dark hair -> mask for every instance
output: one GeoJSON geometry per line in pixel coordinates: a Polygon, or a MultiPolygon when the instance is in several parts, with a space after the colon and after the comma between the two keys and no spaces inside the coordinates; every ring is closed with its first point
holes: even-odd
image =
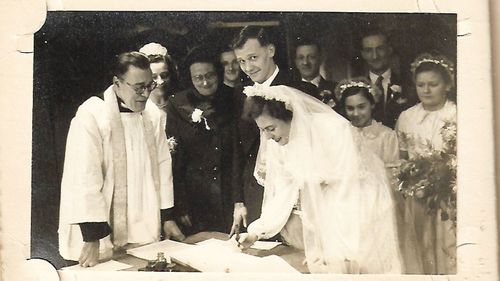
{"type": "Polygon", "coordinates": [[[143,54],[139,52],[133,51],[131,52],[127,52],[119,54],[116,58],[114,62],[113,69],[113,75],[120,77],[128,71],[130,66],[133,66],[147,71],[150,67],[150,63],[147,57],[143,54]]]}
{"type": "Polygon", "coordinates": [[[263,27],[255,26],[246,26],[240,30],[240,31],[232,41],[230,46],[234,49],[242,48],[245,43],[246,43],[248,39],[257,39],[261,46],[267,46],[272,43],[269,36],[263,27]]]}
{"type": "Polygon", "coordinates": [[[191,77],[190,68],[192,64],[199,63],[206,63],[211,64],[214,66],[220,81],[222,76],[223,70],[219,62],[219,57],[216,50],[212,47],[207,46],[203,45],[199,45],[201,46],[194,47],[187,55],[184,60],[182,70],[184,81],[186,85],[191,85],[191,77]]]}
{"type": "Polygon", "coordinates": [[[361,31],[359,39],[359,44],[362,49],[362,42],[364,38],[371,36],[381,36],[385,38],[385,40],[386,44],[391,45],[390,38],[388,34],[384,31],[381,28],[377,27],[370,26],[361,31]]]}
{"type": "Polygon", "coordinates": [[[152,63],[160,63],[162,62],[166,64],[170,77],[170,88],[174,90],[174,91],[178,89],[179,85],[179,75],[177,65],[170,55],[165,55],[165,56],[157,54],[153,54],[155,55],[148,55],[149,62],[152,63]]]}
{"type": "Polygon", "coordinates": [[[284,103],[276,100],[267,100],[262,97],[258,96],[247,97],[244,104],[242,118],[246,120],[254,120],[260,116],[265,113],[274,118],[281,120],[285,122],[291,122],[294,113],[286,108],[284,103]]]}
{"type": "Polygon", "coordinates": [[[296,51],[298,47],[303,46],[316,46],[318,50],[319,53],[321,54],[322,51],[320,45],[318,41],[310,37],[305,36],[303,37],[297,37],[297,39],[295,43],[295,49],[296,51]]]}
{"type": "Polygon", "coordinates": [[[368,88],[364,87],[349,87],[342,92],[342,94],[341,98],[339,102],[340,109],[343,116],[347,116],[345,108],[346,104],[346,101],[348,97],[360,94],[364,97],[373,105],[375,104],[375,100],[372,94],[370,93],[368,88]]]}
{"type": "Polygon", "coordinates": [[[232,47],[229,45],[224,45],[221,47],[219,47],[218,52],[219,56],[223,53],[228,52],[232,52],[234,51],[232,47]]]}

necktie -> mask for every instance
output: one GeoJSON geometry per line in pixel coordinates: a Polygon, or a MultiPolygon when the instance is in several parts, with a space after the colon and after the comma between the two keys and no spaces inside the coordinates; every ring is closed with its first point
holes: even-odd
{"type": "Polygon", "coordinates": [[[382,75],[379,75],[375,83],[375,87],[379,90],[381,95],[378,102],[383,110],[381,111],[385,113],[385,96],[384,89],[382,83],[383,79],[384,79],[382,75]]]}

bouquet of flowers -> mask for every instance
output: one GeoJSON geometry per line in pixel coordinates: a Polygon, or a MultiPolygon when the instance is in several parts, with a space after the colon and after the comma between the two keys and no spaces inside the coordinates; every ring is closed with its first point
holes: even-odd
{"type": "MultiPolygon", "coordinates": [[[[441,129],[441,135],[443,139],[443,150],[434,150],[429,142],[427,151],[417,155],[409,160],[403,160],[399,168],[396,173],[396,179],[398,183],[398,190],[402,193],[405,198],[409,197],[426,206],[429,214],[436,214],[440,209],[442,221],[451,220],[456,226],[456,200],[457,184],[456,180],[457,168],[457,153],[456,138],[457,132],[456,123],[451,121],[446,121],[444,125],[441,129]]],[[[410,136],[402,134],[409,145],[415,145],[410,136]]]]}

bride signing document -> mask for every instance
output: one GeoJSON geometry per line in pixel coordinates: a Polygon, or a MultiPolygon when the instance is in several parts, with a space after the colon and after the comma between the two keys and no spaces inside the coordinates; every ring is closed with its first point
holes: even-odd
{"type": "Polygon", "coordinates": [[[263,206],[260,218],[249,225],[247,235],[242,235],[239,241],[242,248],[250,247],[256,240],[269,238],[280,232],[286,242],[291,233],[290,224],[297,225],[297,214],[302,226],[299,247],[304,249],[308,268],[312,273],[402,273],[394,216],[394,209],[390,193],[390,189],[382,161],[356,144],[350,123],[318,100],[287,86],[267,86],[257,85],[245,88],[247,98],[245,102],[244,117],[254,119],[261,131],[261,141],[254,175],[264,188],[263,206]]]}

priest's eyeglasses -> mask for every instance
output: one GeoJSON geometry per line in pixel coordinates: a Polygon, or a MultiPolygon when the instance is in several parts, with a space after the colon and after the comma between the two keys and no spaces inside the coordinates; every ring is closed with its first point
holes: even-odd
{"type": "Polygon", "coordinates": [[[147,89],[149,93],[154,90],[157,86],[157,82],[153,81],[150,83],[146,85],[132,85],[123,79],[120,79],[124,82],[131,88],[134,90],[137,95],[142,95],[145,91],[147,89]]]}

